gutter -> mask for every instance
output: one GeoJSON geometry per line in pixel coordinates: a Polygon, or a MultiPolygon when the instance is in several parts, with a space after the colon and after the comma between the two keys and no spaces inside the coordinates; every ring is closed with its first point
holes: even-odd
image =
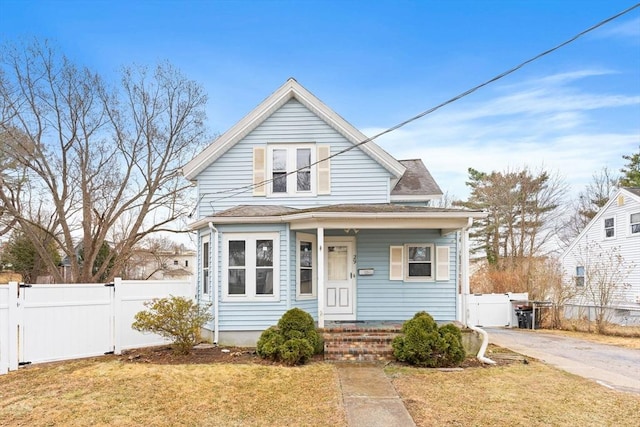
{"type": "Polygon", "coordinates": [[[219,339],[219,312],[218,273],[218,231],[211,221],[208,225],[211,232],[211,236],[210,241],[213,240],[213,273],[210,277],[210,280],[216,285],[211,287],[214,293],[214,337],[213,344],[217,346],[219,339]]]}

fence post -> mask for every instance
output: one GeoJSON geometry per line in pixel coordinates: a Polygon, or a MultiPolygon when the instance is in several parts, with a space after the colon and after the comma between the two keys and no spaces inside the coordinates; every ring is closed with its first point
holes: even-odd
{"type": "Polygon", "coordinates": [[[114,279],[113,307],[114,319],[113,326],[114,324],[114,352],[116,355],[120,355],[122,351],[122,283],[122,279],[118,277],[114,279]]]}
{"type": "Polygon", "coordinates": [[[18,292],[19,286],[17,282],[10,282],[9,285],[8,310],[9,327],[8,340],[8,370],[17,370],[19,361],[18,331],[19,323],[18,318],[22,318],[21,313],[22,308],[19,304],[18,292]]]}

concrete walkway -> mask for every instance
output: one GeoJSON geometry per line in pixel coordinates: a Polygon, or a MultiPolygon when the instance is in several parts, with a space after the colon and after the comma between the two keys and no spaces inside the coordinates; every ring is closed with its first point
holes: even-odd
{"type": "Polygon", "coordinates": [[[593,380],[606,387],[622,391],[640,394],[640,350],[624,348],[558,335],[514,329],[492,328],[485,328],[489,335],[490,342],[524,355],[541,360],[553,366],[579,376],[593,380]]]}
{"type": "Polygon", "coordinates": [[[342,363],[337,364],[343,398],[347,416],[347,422],[350,427],[386,427],[390,426],[399,427],[407,427],[416,426],[392,384],[384,372],[382,365],[363,365],[342,363]]]}

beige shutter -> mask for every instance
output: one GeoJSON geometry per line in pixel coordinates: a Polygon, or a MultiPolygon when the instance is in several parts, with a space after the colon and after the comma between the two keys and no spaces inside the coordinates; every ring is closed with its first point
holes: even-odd
{"type": "Polygon", "coordinates": [[[404,265],[403,246],[390,246],[390,257],[389,276],[389,280],[404,280],[404,265]]]}
{"type": "Polygon", "coordinates": [[[446,281],[450,280],[450,250],[449,246],[436,246],[436,280],[441,281],[446,281]]]}
{"type": "Polygon", "coordinates": [[[253,147],[253,195],[256,196],[266,196],[266,184],[263,184],[266,179],[266,149],[263,147],[253,147]]]}
{"type": "Polygon", "coordinates": [[[317,169],[317,194],[322,195],[327,195],[331,193],[331,187],[330,160],[329,158],[331,154],[330,145],[317,145],[317,162],[318,160],[317,169]]]}

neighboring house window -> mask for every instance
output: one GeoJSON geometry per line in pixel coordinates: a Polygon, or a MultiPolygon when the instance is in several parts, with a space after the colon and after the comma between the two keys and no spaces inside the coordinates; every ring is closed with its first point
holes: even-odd
{"type": "Polygon", "coordinates": [[[297,270],[296,283],[297,295],[298,299],[312,298],[316,296],[316,273],[315,269],[316,257],[316,237],[309,234],[298,233],[296,239],[297,255],[296,272],[297,270]]]}
{"type": "Polygon", "coordinates": [[[224,295],[227,300],[240,299],[269,300],[279,300],[279,233],[260,233],[246,234],[226,233],[223,238],[224,273],[223,277],[224,295]]]}
{"type": "Polygon", "coordinates": [[[202,285],[201,283],[202,294],[207,295],[209,294],[209,258],[210,254],[209,247],[209,236],[205,236],[207,237],[203,237],[202,244],[202,249],[201,253],[202,261],[202,276],[201,274],[202,285]]]}
{"type": "Polygon", "coordinates": [[[630,215],[630,228],[631,234],[636,234],[640,235],[640,212],[636,213],[634,213],[630,215]]]}
{"type": "Polygon", "coordinates": [[[315,162],[315,144],[306,144],[304,145],[290,145],[292,146],[279,145],[269,146],[268,151],[268,168],[270,168],[272,181],[271,186],[271,194],[277,194],[293,195],[298,194],[309,194],[314,192],[315,184],[312,172],[312,163],[315,162]]]}
{"type": "Polygon", "coordinates": [[[604,224],[605,238],[611,238],[615,237],[615,223],[614,218],[608,218],[604,219],[604,224]]]}
{"type": "Polygon", "coordinates": [[[585,270],[584,266],[578,266],[576,267],[576,271],[575,282],[576,286],[583,287],[585,283],[585,270]]]}

